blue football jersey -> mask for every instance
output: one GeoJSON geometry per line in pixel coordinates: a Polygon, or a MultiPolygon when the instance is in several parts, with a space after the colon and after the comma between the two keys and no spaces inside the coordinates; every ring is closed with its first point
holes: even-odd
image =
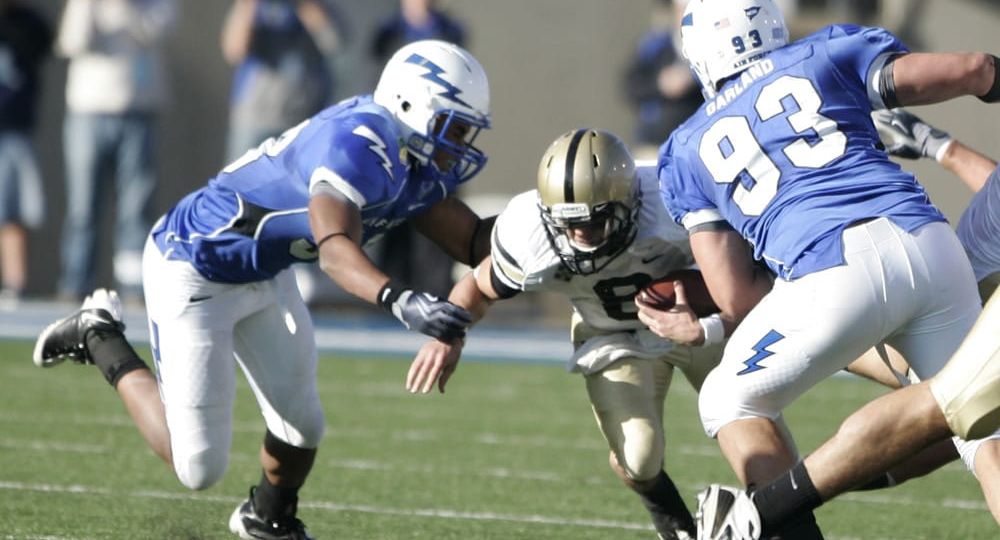
{"type": "Polygon", "coordinates": [[[745,71],[725,82],[716,97],[708,100],[686,123],[676,130],[660,150],[659,173],[662,196],[674,219],[691,229],[708,222],[725,220],[753,245],[755,258],[764,260],[777,275],[788,280],[843,263],[841,233],[851,223],[884,215],[907,231],[945,218],[930,202],[922,186],[885,155],[870,117],[872,97],[867,88],[871,73],[893,55],[907,52],[899,40],[883,29],[836,24],[772,52],[745,71]]]}
{"type": "Polygon", "coordinates": [[[295,262],[313,262],[318,257],[308,218],[308,205],[311,187],[322,180],[329,183],[361,209],[365,243],[452,194],[458,186],[423,167],[410,164],[401,148],[401,132],[389,112],[366,95],[352,98],[331,107],[242,156],[209,181],[206,186],[186,196],[155,225],[151,235],[161,251],[170,259],[187,261],[209,280],[232,283],[243,283],[269,279],[295,262]]]}

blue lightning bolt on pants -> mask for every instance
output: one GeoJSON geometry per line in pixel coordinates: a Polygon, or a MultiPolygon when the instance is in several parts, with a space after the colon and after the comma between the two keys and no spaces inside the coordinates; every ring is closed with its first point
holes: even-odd
{"type": "Polygon", "coordinates": [[[843,234],[846,264],[810,274],[790,282],[778,281],[772,291],[751,311],[727,343],[721,364],[708,375],[700,393],[699,406],[705,432],[713,438],[729,422],[750,417],[777,418],[783,409],[812,386],[843,368],[870,348],[883,341],[900,351],[920,378],[930,377],[944,365],[975,321],[981,309],[975,281],[961,245],[947,223],[931,223],[908,234],[885,218],[847,228],[843,234]]]}

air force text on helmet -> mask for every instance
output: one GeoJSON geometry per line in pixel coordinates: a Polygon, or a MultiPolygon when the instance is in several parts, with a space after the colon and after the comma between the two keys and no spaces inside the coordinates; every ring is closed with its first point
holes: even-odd
{"type": "Polygon", "coordinates": [[[750,85],[774,71],[774,65],[772,60],[764,58],[742,72],[736,82],[717,95],[708,102],[706,106],[706,113],[709,117],[719,110],[723,109],[726,105],[744,92],[750,85]]]}

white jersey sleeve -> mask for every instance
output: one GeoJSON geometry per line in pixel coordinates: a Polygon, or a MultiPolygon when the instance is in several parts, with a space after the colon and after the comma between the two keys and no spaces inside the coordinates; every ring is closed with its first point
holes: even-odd
{"type": "Polygon", "coordinates": [[[514,291],[537,289],[545,279],[546,269],[557,268],[562,264],[550,244],[537,203],[538,197],[536,189],[516,195],[498,217],[493,230],[491,244],[492,272],[495,286],[499,285],[501,295],[512,295],[514,291]]]}

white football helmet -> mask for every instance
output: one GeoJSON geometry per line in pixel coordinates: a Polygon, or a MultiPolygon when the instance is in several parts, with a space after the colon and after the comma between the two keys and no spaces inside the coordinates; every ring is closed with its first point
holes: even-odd
{"type": "Polygon", "coordinates": [[[773,0],[691,0],[688,4],[681,23],[682,52],[701,84],[706,99],[716,96],[719,81],[744,70],[758,61],[768,52],[788,44],[788,31],[781,12],[773,0]]]}
{"type": "Polygon", "coordinates": [[[373,94],[374,102],[388,109],[398,122],[408,151],[420,164],[436,170],[443,176],[459,182],[469,179],[485,164],[486,156],[471,144],[481,129],[491,127],[489,87],[486,73],[478,61],[467,51],[453,44],[442,41],[425,40],[412,43],[399,49],[386,64],[373,94]]]}

